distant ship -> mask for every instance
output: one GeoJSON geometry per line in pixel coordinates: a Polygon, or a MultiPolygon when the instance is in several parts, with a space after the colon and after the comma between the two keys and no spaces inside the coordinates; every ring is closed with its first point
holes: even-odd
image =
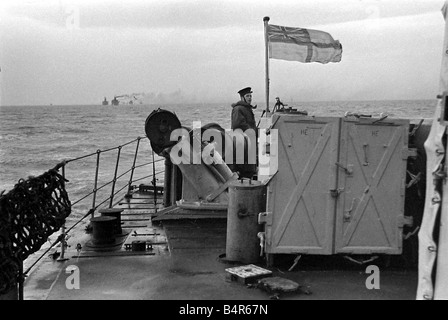
{"type": "Polygon", "coordinates": [[[114,97],[112,101],[111,100],[111,104],[116,106],[117,105],[119,104],[119,99],[118,101],[117,97],[114,97]]]}
{"type": "Polygon", "coordinates": [[[120,103],[124,104],[128,104],[130,105],[134,104],[134,103],[133,99],[137,99],[135,96],[135,95],[131,97],[130,95],[124,94],[125,95],[113,96],[115,97],[111,100],[111,104],[117,106],[115,105],[119,105],[120,103]]]}
{"type": "Polygon", "coordinates": [[[102,103],[102,105],[108,105],[109,103],[106,98],[105,96],[104,99],[102,103]]]}

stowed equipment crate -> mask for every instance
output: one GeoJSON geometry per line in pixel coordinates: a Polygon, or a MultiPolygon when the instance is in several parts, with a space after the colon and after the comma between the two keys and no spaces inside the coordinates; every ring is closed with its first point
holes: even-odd
{"type": "Polygon", "coordinates": [[[266,254],[297,253],[330,255],[338,253],[355,254],[370,254],[374,253],[397,254],[402,253],[402,231],[404,220],[404,207],[407,157],[409,153],[408,146],[409,120],[394,119],[331,117],[313,117],[290,114],[275,114],[272,119],[273,129],[278,129],[278,171],[268,186],[266,214],[260,216],[260,222],[265,223],[266,254]]]}

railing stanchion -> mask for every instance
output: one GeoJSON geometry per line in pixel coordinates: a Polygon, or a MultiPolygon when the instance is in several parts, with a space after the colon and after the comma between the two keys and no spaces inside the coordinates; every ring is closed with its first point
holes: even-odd
{"type": "Polygon", "coordinates": [[[112,185],[112,189],[111,192],[109,208],[112,208],[113,204],[114,194],[115,189],[116,181],[118,170],[120,157],[121,151],[122,146],[119,146],[118,149],[117,159],[116,164],[113,181],[112,185]]]}
{"type": "Polygon", "coordinates": [[[94,214],[96,203],[97,188],[98,180],[99,167],[101,150],[97,150],[96,168],[93,193],[92,205],[92,209],[91,218],[94,218],[94,214]]]}
{"type": "Polygon", "coordinates": [[[133,177],[135,169],[136,161],[138,153],[140,140],[141,140],[141,137],[138,137],[137,140],[136,148],[134,156],[133,164],[131,170],[128,186],[128,190],[127,195],[129,198],[131,195],[131,191],[133,179],[133,177]]]}
{"type": "MultiPolygon", "coordinates": [[[[60,240],[61,246],[61,253],[58,259],[56,260],[60,262],[68,260],[68,258],[65,258],[66,237],[66,230],[65,221],[61,228],[60,240]]],[[[64,182],[65,180],[65,165],[63,165],[62,168],[62,175],[64,182]]]]}
{"type": "Polygon", "coordinates": [[[20,261],[18,279],[18,300],[23,301],[24,299],[24,284],[25,276],[23,270],[23,261],[20,261]]]}

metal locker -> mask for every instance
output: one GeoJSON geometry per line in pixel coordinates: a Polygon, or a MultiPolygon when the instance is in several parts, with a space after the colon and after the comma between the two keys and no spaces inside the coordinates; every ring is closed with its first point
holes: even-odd
{"type": "Polygon", "coordinates": [[[281,253],[331,254],[333,250],[334,222],[335,210],[335,197],[337,181],[337,168],[333,165],[337,162],[340,119],[327,117],[312,117],[290,114],[275,114],[272,119],[273,129],[278,129],[278,171],[268,185],[267,202],[267,212],[264,218],[265,226],[265,249],[268,254],[281,253]]]}
{"type": "Polygon", "coordinates": [[[339,162],[335,165],[338,169],[338,189],[342,191],[338,197],[336,214],[335,253],[360,254],[380,253],[391,254],[400,254],[402,250],[402,232],[404,212],[406,169],[406,164],[408,153],[408,140],[409,120],[391,120],[359,119],[343,118],[341,125],[341,129],[339,162]]]}

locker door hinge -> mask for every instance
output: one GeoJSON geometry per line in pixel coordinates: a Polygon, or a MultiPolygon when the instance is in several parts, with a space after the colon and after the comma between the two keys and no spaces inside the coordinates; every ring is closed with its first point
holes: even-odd
{"type": "Polygon", "coordinates": [[[409,157],[414,158],[418,157],[417,156],[417,148],[410,148],[404,147],[402,150],[402,159],[405,160],[409,158],[409,157]]]}
{"type": "Polygon", "coordinates": [[[265,223],[267,225],[272,225],[272,212],[260,212],[258,216],[258,223],[261,224],[265,223]]]}
{"type": "Polygon", "coordinates": [[[414,223],[414,220],[412,216],[398,216],[397,219],[398,228],[409,227],[413,227],[414,223]]]}

